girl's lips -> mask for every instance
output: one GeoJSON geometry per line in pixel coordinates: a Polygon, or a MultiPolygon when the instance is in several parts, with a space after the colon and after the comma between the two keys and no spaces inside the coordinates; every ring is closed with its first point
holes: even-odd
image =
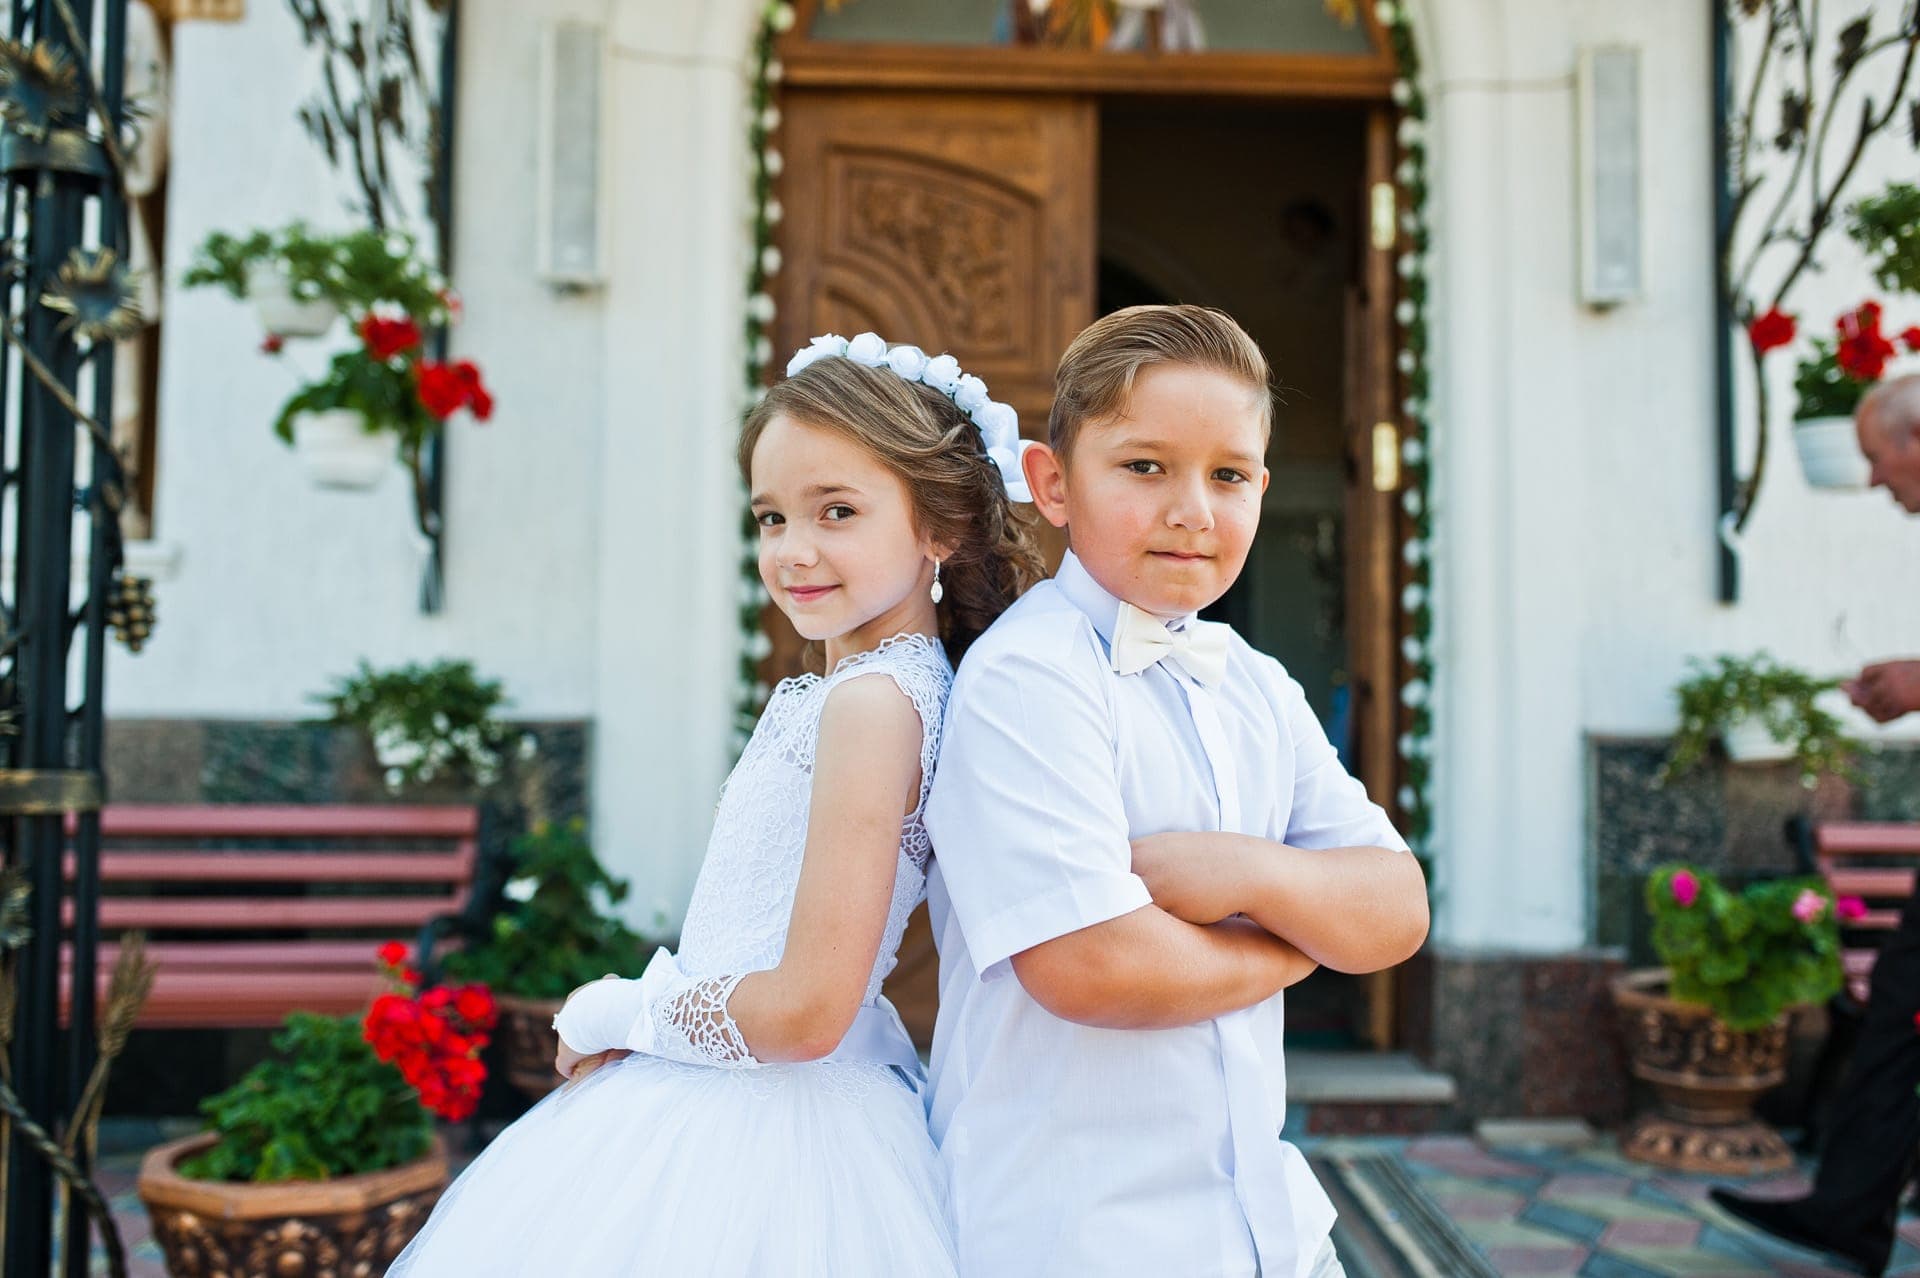
{"type": "Polygon", "coordinates": [[[836,587],[830,586],[810,586],[808,587],[787,587],[787,593],[794,599],[801,602],[811,602],[823,596],[836,587]]]}

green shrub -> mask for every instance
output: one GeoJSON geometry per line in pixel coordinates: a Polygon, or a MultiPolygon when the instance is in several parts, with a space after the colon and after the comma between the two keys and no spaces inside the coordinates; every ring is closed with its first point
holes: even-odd
{"type": "Polygon", "coordinates": [[[1682,865],[1664,865],[1655,870],[1646,883],[1645,901],[1653,921],[1653,946],[1671,973],[1669,996],[1680,1002],[1705,1005],[1731,1030],[1753,1030],[1769,1025],[1788,1008],[1824,1002],[1840,990],[1843,978],[1834,898],[1819,878],[1782,879],[1753,883],[1737,896],[1723,886],[1713,874],[1682,865]]]}

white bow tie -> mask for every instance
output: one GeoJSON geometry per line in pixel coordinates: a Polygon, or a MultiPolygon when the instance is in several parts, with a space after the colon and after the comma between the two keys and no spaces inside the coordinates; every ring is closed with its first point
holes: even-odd
{"type": "Polygon", "coordinates": [[[1135,674],[1166,658],[1202,685],[1217,685],[1226,673],[1228,645],[1226,625],[1193,620],[1178,631],[1170,630],[1163,620],[1124,602],[1119,605],[1111,646],[1111,666],[1121,675],[1135,674]]]}

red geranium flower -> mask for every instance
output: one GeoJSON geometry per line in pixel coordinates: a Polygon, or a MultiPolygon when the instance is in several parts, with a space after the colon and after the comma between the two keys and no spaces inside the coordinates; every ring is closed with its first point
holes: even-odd
{"type": "Polygon", "coordinates": [[[260,348],[261,352],[268,355],[278,355],[284,348],[284,339],[280,334],[268,332],[263,339],[260,348]]]}
{"type": "Polygon", "coordinates": [[[1797,323],[1794,317],[1775,307],[1753,319],[1748,326],[1748,335],[1756,353],[1763,354],[1791,343],[1797,334],[1797,323]]]}
{"type": "Polygon", "coordinates": [[[464,405],[468,397],[468,391],[451,368],[441,363],[423,360],[416,370],[418,393],[422,403],[429,413],[438,420],[444,420],[464,405]]]}
{"type": "Polygon", "coordinates": [[[1887,361],[1897,353],[1896,348],[1880,331],[1881,308],[1874,302],[1865,302],[1855,311],[1841,317],[1837,325],[1838,342],[1835,351],[1836,362],[1844,372],[1858,381],[1876,381],[1883,375],[1887,361]]]}
{"type": "Polygon", "coordinates": [[[391,967],[398,967],[406,961],[408,950],[402,942],[396,940],[384,943],[377,949],[377,957],[383,965],[391,967]]]}
{"type": "Polygon", "coordinates": [[[491,1029],[496,1017],[496,1004],[490,992],[483,985],[471,984],[460,989],[456,995],[455,1009],[460,1018],[471,1026],[481,1029],[491,1029]]]}
{"type": "Polygon", "coordinates": [[[390,320],[369,312],[361,321],[358,332],[373,359],[385,361],[415,348],[421,343],[421,331],[409,315],[390,320]]]}
{"type": "Polygon", "coordinates": [[[1900,341],[1912,352],[1920,352],[1920,326],[1910,326],[1900,334],[1900,341]]]}

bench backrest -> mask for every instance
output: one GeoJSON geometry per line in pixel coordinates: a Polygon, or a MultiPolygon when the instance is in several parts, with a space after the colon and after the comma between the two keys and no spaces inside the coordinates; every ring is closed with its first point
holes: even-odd
{"type": "Polygon", "coordinates": [[[1878,931],[1894,929],[1907,898],[1913,893],[1920,864],[1920,823],[1880,822],[1828,822],[1812,826],[1812,849],[1815,868],[1826,879],[1837,897],[1860,897],[1869,909],[1865,917],[1845,924],[1849,928],[1878,931]]]}
{"type": "MultiPolygon", "coordinates": [[[[477,854],[479,815],[473,807],[430,806],[156,805],[120,804],[102,809],[101,916],[103,934],[141,928],[154,937],[187,931],[209,940],[224,934],[263,940],[275,933],[352,933],[409,937],[433,916],[463,908],[471,891],[477,854]]],[[[69,850],[65,872],[71,875],[75,859],[69,850]]]]}

